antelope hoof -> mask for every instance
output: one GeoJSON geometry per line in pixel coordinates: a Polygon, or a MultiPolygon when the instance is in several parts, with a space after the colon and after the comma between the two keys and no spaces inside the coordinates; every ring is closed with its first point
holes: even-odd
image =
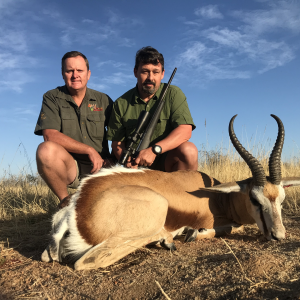
{"type": "Polygon", "coordinates": [[[160,245],[164,248],[168,250],[174,251],[177,250],[174,243],[166,243],[165,240],[162,240],[160,243],[160,245]]]}
{"type": "Polygon", "coordinates": [[[185,239],[184,241],[187,242],[191,242],[196,240],[198,232],[198,230],[194,229],[189,229],[186,234],[185,239]]]}

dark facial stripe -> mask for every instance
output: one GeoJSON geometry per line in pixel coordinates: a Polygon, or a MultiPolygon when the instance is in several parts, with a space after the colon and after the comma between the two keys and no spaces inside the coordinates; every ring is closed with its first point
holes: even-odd
{"type": "Polygon", "coordinates": [[[250,200],[253,205],[257,207],[260,211],[260,218],[263,225],[264,234],[266,235],[267,233],[267,228],[264,216],[263,217],[262,205],[255,199],[250,195],[249,196],[250,200]]]}
{"type": "Polygon", "coordinates": [[[266,223],[264,218],[262,209],[260,209],[260,218],[263,224],[264,232],[265,235],[268,233],[266,223]]]}
{"type": "Polygon", "coordinates": [[[249,196],[250,200],[253,205],[258,206],[261,210],[261,204],[255,199],[250,195],[249,196]]]}

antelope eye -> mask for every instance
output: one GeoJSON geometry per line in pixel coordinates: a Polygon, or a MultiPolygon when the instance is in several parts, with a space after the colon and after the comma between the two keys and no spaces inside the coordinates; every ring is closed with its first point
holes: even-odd
{"type": "Polygon", "coordinates": [[[250,201],[251,201],[253,205],[261,207],[261,205],[257,200],[252,197],[250,197],[250,201]]]}

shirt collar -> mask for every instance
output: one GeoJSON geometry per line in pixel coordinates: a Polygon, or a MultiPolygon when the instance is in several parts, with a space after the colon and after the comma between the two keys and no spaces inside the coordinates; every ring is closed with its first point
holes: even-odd
{"type": "MultiPolygon", "coordinates": [[[[64,86],[60,87],[60,91],[59,98],[63,99],[69,102],[75,103],[68,90],[65,84],[64,86]]],[[[95,98],[94,92],[93,94],[89,88],[87,88],[86,91],[85,98],[84,96],[83,102],[92,100],[96,101],[96,96],[95,98]]]]}
{"type": "Polygon", "coordinates": [[[88,88],[87,87],[86,92],[84,99],[85,100],[89,101],[92,100],[96,101],[97,100],[93,92],[88,88]]]}
{"type": "Polygon", "coordinates": [[[59,92],[58,97],[58,98],[66,100],[71,101],[72,98],[65,84],[64,86],[62,86],[58,87],[59,92]]]}

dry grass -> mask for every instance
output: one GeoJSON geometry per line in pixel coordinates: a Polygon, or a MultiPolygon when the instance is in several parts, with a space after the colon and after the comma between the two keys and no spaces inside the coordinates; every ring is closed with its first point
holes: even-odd
{"type": "Polygon", "coordinates": [[[22,217],[24,218],[35,215],[43,214],[53,209],[58,202],[58,200],[55,196],[43,182],[41,179],[29,175],[23,176],[25,175],[13,176],[12,175],[8,178],[3,178],[0,182],[0,220],[9,220],[22,217]]]}

